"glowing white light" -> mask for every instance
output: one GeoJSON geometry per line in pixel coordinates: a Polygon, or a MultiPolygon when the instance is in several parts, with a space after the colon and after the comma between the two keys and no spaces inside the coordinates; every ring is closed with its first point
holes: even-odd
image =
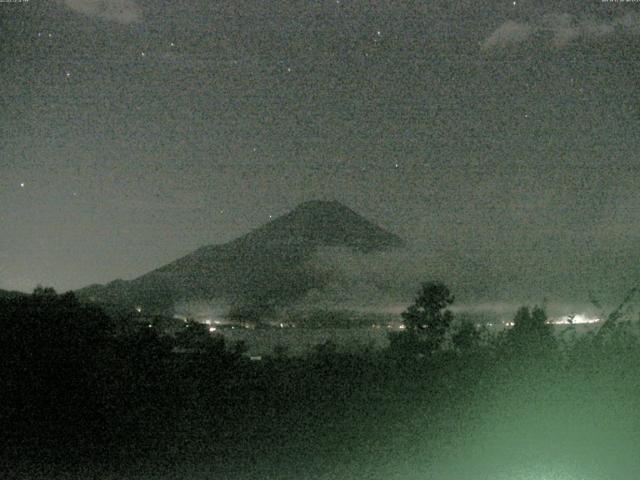
{"type": "Polygon", "coordinates": [[[214,332],[216,331],[216,327],[210,327],[209,330],[209,332],[214,332]]]}
{"type": "Polygon", "coordinates": [[[600,319],[595,317],[589,317],[584,314],[576,314],[574,315],[566,315],[550,321],[550,323],[555,324],[594,324],[600,322],[600,319]]]}
{"type": "Polygon", "coordinates": [[[25,183],[21,182],[23,183],[20,183],[20,187],[23,188],[25,187],[25,183]]]}
{"type": "Polygon", "coordinates": [[[140,306],[136,306],[135,309],[138,313],[141,313],[142,309],[142,307],[140,306]]]}

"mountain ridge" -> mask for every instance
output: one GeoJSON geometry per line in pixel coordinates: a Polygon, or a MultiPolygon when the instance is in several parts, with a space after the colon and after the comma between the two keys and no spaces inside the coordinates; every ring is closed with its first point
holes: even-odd
{"type": "Polygon", "coordinates": [[[232,304],[260,303],[285,304],[300,298],[311,289],[321,288],[327,281],[327,273],[314,268],[311,262],[312,255],[321,247],[348,248],[355,252],[366,253],[403,247],[404,240],[374,224],[339,202],[314,200],[299,205],[289,212],[227,243],[203,246],[180,258],[129,281],[116,280],[106,285],[92,285],[78,291],[78,296],[95,302],[125,305],[129,308],[141,307],[156,312],[166,312],[175,302],[202,299],[221,299],[232,304]]]}

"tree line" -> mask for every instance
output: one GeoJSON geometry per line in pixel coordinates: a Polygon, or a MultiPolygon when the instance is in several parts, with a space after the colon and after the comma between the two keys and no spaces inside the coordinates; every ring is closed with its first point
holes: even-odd
{"type": "MultiPolygon", "coordinates": [[[[555,335],[542,307],[520,307],[513,320],[513,327],[495,335],[455,317],[449,308],[455,299],[446,285],[436,282],[423,283],[414,302],[402,314],[404,330],[390,334],[390,348],[378,350],[364,348],[359,352],[343,352],[330,342],[316,346],[304,357],[290,357],[282,347],[260,363],[248,360],[244,343],[228,344],[222,336],[209,334],[207,326],[190,321],[172,338],[143,323],[134,328],[121,324],[132,320],[108,317],[98,306],[81,302],[72,293],[58,294],[50,288],[37,288],[33,294],[0,299],[0,422],[4,430],[3,448],[10,448],[18,458],[30,451],[73,451],[96,458],[114,455],[114,450],[130,458],[157,452],[171,456],[180,440],[195,448],[214,440],[223,453],[251,443],[256,427],[266,435],[278,434],[288,438],[293,424],[320,431],[332,422],[344,421],[345,410],[355,417],[372,414],[379,404],[392,411],[399,405],[418,405],[426,411],[439,411],[445,405],[463,405],[480,384],[497,386],[506,378],[529,378],[564,371],[569,378],[604,374],[626,388],[632,388],[640,366],[640,343],[633,323],[626,321],[624,305],[609,315],[606,329],[567,340],[567,335],[555,335]]],[[[301,439],[307,430],[298,431],[301,439]]]]}

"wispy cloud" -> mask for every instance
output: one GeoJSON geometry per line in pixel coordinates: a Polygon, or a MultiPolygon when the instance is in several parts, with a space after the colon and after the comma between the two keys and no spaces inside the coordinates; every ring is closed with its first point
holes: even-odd
{"type": "Polygon", "coordinates": [[[498,47],[503,47],[512,44],[519,43],[528,39],[535,31],[534,27],[528,24],[511,21],[507,21],[499,27],[487,38],[482,43],[482,48],[487,49],[498,47]]]}
{"type": "Polygon", "coordinates": [[[105,20],[126,24],[138,22],[142,20],[142,13],[137,4],[130,0],[64,0],[64,4],[68,7],[77,12],[88,16],[95,17],[105,20]]]}
{"type": "Polygon", "coordinates": [[[576,16],[566,13],[546,15],[530,22],[517,22],[509,20],[502,24],[480,43],[481,48],[487,50],[506,47],[524,42],[544,38],[549,38],[552,45],[558,48],[565,47],[580,38],[598,38],[618,34],[640,34],[640,14],[630,13],[612,20],[602,20],[591,17],[576,16]]]}

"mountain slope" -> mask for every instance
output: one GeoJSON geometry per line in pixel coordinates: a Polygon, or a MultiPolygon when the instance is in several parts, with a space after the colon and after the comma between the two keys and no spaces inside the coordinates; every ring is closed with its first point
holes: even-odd
{"type": "Polygon", "coordinates": [[[400,238],[373,224],[339,202],[311,201],[300,205],[292,211],[226,244],[207,246],[131,281],[116,281],[104,286],[94,285],[78,291],[79,296],[98,302],[142,307],[152,311],[165,311],[181,300],[217,299],[236,304],[251,303],[287,304],[301,297],[312,288],[321,288],[328,281],[327,273],[314,268],[309,260],[319,247],[340,247],[366,253],[400,247],[404,244],[400,238]]]}

